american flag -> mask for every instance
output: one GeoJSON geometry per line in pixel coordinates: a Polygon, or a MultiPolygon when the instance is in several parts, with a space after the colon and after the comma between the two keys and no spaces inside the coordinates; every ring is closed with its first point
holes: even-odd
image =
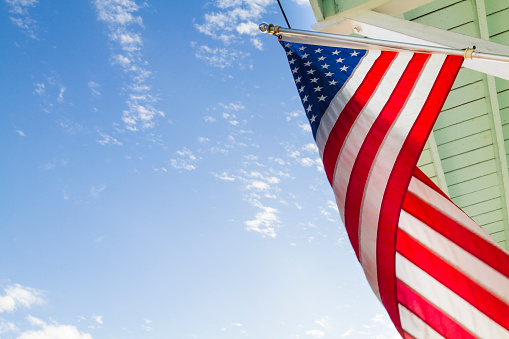
{"type": "Polygon", "coordinates": [[[280,41],[286,53],[294,79],[322,159],[326,174],[335,194],[337,205],[353,248],[373,291],[383,304],[400,334],[405,338],[509,338],[509,254],[458,207],[427,177],[416,166],[418,159],[463,61],[462,57],[437,54],[339,48],[280,41]]]}

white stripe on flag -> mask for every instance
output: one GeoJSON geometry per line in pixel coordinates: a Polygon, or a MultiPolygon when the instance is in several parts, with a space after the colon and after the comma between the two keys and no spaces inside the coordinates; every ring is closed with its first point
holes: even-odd
{"type": "Polygon", "coordinates": [[[372,97],[361,112],[354,123],[343,147],[339,154],[335,168],[332,185],[336,198],[339,210],[344,221],[347,189],[353,167],[361,147],[374,122],[380,113],[391,94],[396,86],[413,54],[409,53],[398,54],[395,59],[375,91],[372,97]]]}
{"type": "Polygon", "coordinates": [[[404,210],[402,210],[400,216],[399,225],[400,229],[416,240],[471,279],[500,299],[509,304],[509,279],[488,265],[443,236],[404,210]]]}
{"type": "Polygon", "coordinates": [[[330,133],[343,109],[350,98],[355,92],[362,82],[374,63],[381,53],[380,51],[367,51],[367,53],[350,78],[340,91],[336,95],[329,105],[321,120],[316,136],[316,141],[320,154],[323,160],[323,152],[330,133]]]}
{"type": "Polygon", "coordinates": [[[490,338],[507,338],[509,334],[505,329],[456,294],[451,291],[432,277],[408,260],[398,253],[396,253],[396,274],[399,279],[432,304],[439,305],[439,309],[448,315],[464,328],[479,337],[490,338]]]}
{"type": "Polygon", "coordinates": [[[402,305],[398,303],[399,312],[402,326],[403,330],[411,335],[416,338],[439,339],[443,339],[445,338],[428,325],[421,319],[409,310],[402,305]]]}
{"type": "Polygon", "coordinates": [[[480,227],[458,207],[453,203],[421,181],[418,178],[412,177],[409,187],[409,191],[436,209],[462,225],[467,229],[481,237],[487,241],[498,246],[496,241],[486,232],[480,227]]]}
{"type": "Polygon", "coordinates": [[[368,178],[363,198],[359,223],[359,246],[360,260],[370,285],[379,296],[376,257],[377,257],[376,246],[378,227],[379,215],[386,186],[395,162],[405,140],[427,99],[422,93],[429,93],[438,75],[446,57],[442,55],[432,55],[422,71],[408,99],[406,104],[395,122],[391,127],[377,153],[368,178]]]}

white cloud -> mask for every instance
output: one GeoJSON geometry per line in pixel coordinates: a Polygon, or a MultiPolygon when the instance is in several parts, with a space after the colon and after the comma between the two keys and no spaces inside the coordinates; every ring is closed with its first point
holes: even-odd
{"type": "Polygon", "coordinates": [[[101,94],[100,90],[101,88],[100,84],[97,83],[93,81],[89,81],[88,84],[89,87],[91,91],[94,96],[100,96],[101,94]]]}
{"type": "Polygon", "coordinates": [[[236,29],[239,34],[256,35],[260,33],[259,29],[257,24],[251,21],[247,21],[249,22],[243,22],[239,24],[236,28],[236,29]]]}
{"type": "Polygon", "coordinates": [[[16,130],[16,133],[21,136],[24,137],[26,136],[24,132],[21,130],[16,130]]]}
{"type": "Polygon", "coordinates": [[[198,141],[201,145],[202,144],[206,143],[210,141],[210,139],[205,137],[198,137],[198,141]]]}
{"type": "Polygon", "coordinates": [[[261,51],[262,49],[263,51],[263,44],[260,39],[256,38],[252,38],[254,39],[251,39],[251,41],[254,47],[261,51]]]}
{"type": "Polygon", "coordinates": [[[151,327],[152,321],[149,319],[144,319],[142,326],[141,324],[142,329],[144,329],[146,331],[151,331],[152,329],[152,325],[151,327]]]}
{"type": "Polygon", "coordinates": [[[346,331],[339,336],[342,338],[344,338],[350,335],[351,333],[352,335],[353,329],[350,329],[346,331]]]}
{"type": "Polygon", "coordinates": [[[9,286],[4,289],[5,295],[0,295],[0,313],[5,312],[11,312],[21,306],[29,308],[35,304],[42,304],[44,301],[41,296],[42,295],[42,291],[33,288],[27,287],[22,286],[18,284],[14,284],[9,286]]]}
{"type": "Polygon", "coordinates": [[[265,237],[265,236],[273,238],[276,238],[276,227],[281,223],[277,215],[279,212],[276,208],[264,206],[257,200],[252,200],[251,204],[261,210],[256,214],[255,219],[246,221],[245,220],[246,230],[250,231],[254,231],[260,233],[265,237]]]}
{"type": "Polygon", "coordinates": [[[311,132],[311,126],[307,123],[299,123],[298,125],[302,130],[304,132],[307,134],[307,133],[311,132]]]}
{"type": "Polygon", "coordinates": [[[317,153],[318,151],[318,149],[315,143],[308,143],[302,147],[302,150],[312,153],[317,153]]]}
{"type": "Polygon", "coordinates": [[[304,114],[299,110],[296,111],[290,112],[286,112],[285,115],[287,116],[286,119],[287,121],[291,121],[293,118],[297,118],[304,114]]]}
{"type": "Polygon", "coordinates": [[[35,85],[35,93],[41,96],[45,94],[45,84],[43,83],[38,83],[36,84],[35,85]]]}
{"type": "Polygon", "coordinates": [[[103,319],[102,321],[103,315],[92,315],[92,319],[98,323],[99,324],[103,324],[103,319]]]}
{"type": "Polygon", "coordinates": [[[141,51],[142,43],[142,38],[141,33],[134,31],[143,27],[143,21],[141,17],[136,15],[142,6],[138,5],[134,0],[93,0],[98,13],[98,19],[107,24],[109,32],[108,36],[111,41],[117,43],[112,53],[111,59],[113,64],[121,66],[124,72],[128,74],[130,78],[130,82],[127,86],[128,92],[128,100],[126,100],[127,109],[122,111],[122,120],[125,124],[125,128],[132,131],[138,131],[140,126],[142,129],[153,128],[155,125],[155,119],[158,115],[164,117],[164,113],[153,106],[159,100],[151,93],[151,89],[147,82],[152,73],[145,66],[149,63],[142,59],[141,51]],[[116,52],[120,49],[120,53],[116,52]]]}
{"type": "Polygon", "coordinates": [[[262,181],[254,181],[245,187],[248,189],[255,189],[261,191],[265,191],[270,189],[270,185],[262,181]]]}
{"type": "Polygon", "coordinates": [[[309,4],[309,0],[291,0],[294,2],[298,4],[299,5],[305,5],[309,4]]]}
{"type": "Polygon", "coordinates": [[[220,173],[222,174],[213,173],[214,177],[223,181],[228,181],[230,182],[235,181],[235,177],[229,175],[225,172],[220,173]]]}
{"type": "Polygon", "coordinates": [[[205,44],[200,46],[195,46],[196,51],[195,56],[199,59],[205,60],[211,65],[215,67],[224,68],[232,66],[233,64],[237,64],[244,68],[243,61],[246,57],[251,54],[234,49],[228,48],[211,48],[205,44]]]}
{"type": "Polygon", "coordinates": [[[330,325],[329,324],[329,317],[327,316],[325,316],[320,319],[314,322],[317,324],[321,326],[325,329],[329,329],[330,325]]]}
{"type": "MultiPolygon", "coordinates": [[[[268,11],[268,7],[273,4],[273,0],[214,0],[215,10],[209,12],[204,14],[203,22],[195,24],[196,29],[200,32],[222,42],[226,47],[234,43],[239,47],[243,41],[242,35],[254,36],[260,33],[256,23],[268,11]]],[[[207,60],[211,65],[222,68],[237,64],[243,67],[242,59],[250,54],[241,51],[227,48],[217,48],[205,46],[201,46],[199,51],[196,53],[196,57],[207,60]]],[[[262,50],[263,46],[262,42],[258,39],[252,37],[251,42],[256,49],[262,50]]]]}
{"type": "Polygon", "coordinates": [[[106,185],[102,184],[104,185],[96,186],[92,186],[90,190],[90,194],[95,197],[99,197],[105,190],[106,189],[106,185]]]}
{"type": "Polygon", "coordinates": [[[6,321],[5,319],[0,318],[0,334],[11,332],[18,331],[18,329],[15,325],[14,323],[6,321]]]}
{"type": "Polygon", "coordinates": [[[20,334],[17,339],[92,339],[91,335],[87,333],[81,333],[75,326],[69,325],[48,324],[41,320],[30,315],[26,319],[34,326],[42,328],[38,330],[32,330],[26,331],[20,334]]]}
{"type": "Polygon", "coordinates": [[[8,5],[10,6],[9,11],[12,15],[10,18],[14,25],[20,28],[25,34],[34,39],[37,39],[36,29],[37,27],[37,21],[33,19],[29,16],[28,9],[31,7],[35,7],[39,0],[5,0],[8,5]]]}
{"type": "Polygon", "coordinates": [[[185,147],[183,149],[176,152],[176,157],[170,160],[170,163],[173,168],[178,169],[182,169],[190,171],[196,169],[196,165],[197,163],[200,159],[195,156],[190,150],[185,147]]]}
{"type": "Polygon", "coordinates": [[[316,329],[312,330],[306,331],[306,335],[312,336],[313,338],[314,339],[319,339],[325,336],[325,332],[321,330],[316,329]]]}
{"type": "Polygon", "coordinates": [[[201,33],[208,35],[227,44],[232,42],[238,40],[236,33],[241,34],[246,34],[251,35],[258,34],[258,29],[254,21],[258,21],[272,3],[272,0],[219,0],[215,3],[218,10],[214,12],[209,12],[204,15],[204,23],[194,25],[201,33]]]}
{"type": "Polygon", "coordinates": [[[204,119],[205,122],[211,123],[216,121],[216,119],[210,116],[205,116],[204,119]]]}
{"type": "Polygon", "coordinates": [[[57,100],[59,103],[63,102],[64,99],[64,95],[63,97],[65,90],[66,92],[66,88],[62,86],[61,85],[60,90],[57,100]]]}
{"type": "Polygon", "coordinates": [[[105,145],[109,144],[122,146],[124,144],[115,138],[109,135],[98,131],[99,136],[100,135],[102,139],[96,140],[99,144],[104,145],[105,145]]]}

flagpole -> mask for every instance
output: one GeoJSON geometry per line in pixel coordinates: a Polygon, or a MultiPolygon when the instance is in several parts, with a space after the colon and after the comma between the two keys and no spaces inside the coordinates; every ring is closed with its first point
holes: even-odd
{"type": "Polygon", "coordinates": [[[475,46],[463,50],[444,47],[431,46],[400,42],[376,39],[365,38],[335,34],[316,32],[285,28],[271,24],[262,23],[259,26],[260,31],[278,36],[280,40],[290,41],[294,39],[304,40],[312,45],[322,41],[329,44],[334,44],[340,47],[346,43],[350,46],[357,46],[358,48],[367,47],[382,49],[389,49],[399,51],[410,51],[428,53],[436,53],[462,56],[466,59],[480,59],[504,62],[509,62],[509,56],[487,53],[475,52],[475,46]]]}

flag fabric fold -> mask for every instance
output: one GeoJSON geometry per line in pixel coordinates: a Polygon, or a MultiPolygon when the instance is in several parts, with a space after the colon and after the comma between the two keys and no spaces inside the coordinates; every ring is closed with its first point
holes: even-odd
{"type": "Polygon", "coordinates": [[[322,159],[327,178],[333,189],[339,211],[352,246],[373,291],[383,304],[400,334],[406,338],[509,338],[509,254],[458,207],[428,178],[415,166],[463,61],[462,57],[439,54],[349,49],[281,41],[289,62],[290,68],[322,159]]]}

